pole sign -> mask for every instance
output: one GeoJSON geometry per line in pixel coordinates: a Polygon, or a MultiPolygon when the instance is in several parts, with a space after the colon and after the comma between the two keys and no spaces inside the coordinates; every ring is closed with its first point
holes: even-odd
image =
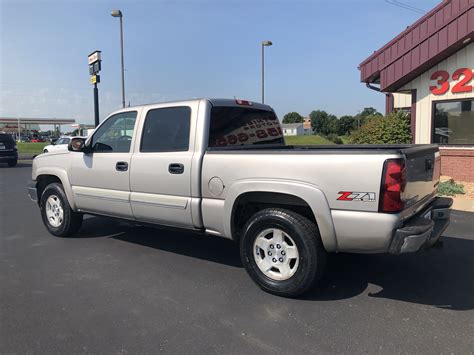
{"type": "Polygon", "coordinates": [[[95,84],[100,82],[100,77],[101,76],[97,75],[101,70],[101,51],[95,51],[88,56],[89,72],[91,76],[91,84],[95,84]]]}
{"type": "Polygon", "coordinates": [[[89,65],[99,61],[101,61],[101,51],[96,50],[95,52],[91,53],[88,57],[88,63],[89,65]]]}
{"type": "Polygon", "coordinates": [[[95,84],[100,83],[100,75],[92,75],[90,81],[91,79],[91,84],[95,84]]]}
{"type": "Polygon", "coordinates": [[[99,61],[92,64],[89,64],[89,73],[90,75],[94,75],[98,73],[101,69],[101,61],[99,61]]]}

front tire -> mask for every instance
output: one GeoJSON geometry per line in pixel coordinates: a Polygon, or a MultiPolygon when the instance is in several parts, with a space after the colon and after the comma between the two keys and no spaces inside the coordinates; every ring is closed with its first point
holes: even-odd
{"type": "Polygon", "coordinates": [[[9,161],[8,162],[8,166],[11,167],[15,167],[17,164],[17,159],[9,161]]]}
{"type": "Polygon", "coordinates": [[[242,262],[253,281],[264,290],[270,293],[286,297],[295,297],[302,294],[311,288],[321,278],[326,262],[326,255],[317,226],[304,216],[289,210],[274,208],[270,208],[261,211],[252,216],[244,228],[243,235],[240,241],[240,249],[242,262]]]}
{"type": "Polygon", "coordinates": [[[50,183],[43,191],[40,202],[40,209],[43,222],[50,233],[56,236],[65,237],[74,235],[80,228],[82,223],[83,217],[82,213],[75,212],[71,209],[62,185],[58,183],[50,183]]]}

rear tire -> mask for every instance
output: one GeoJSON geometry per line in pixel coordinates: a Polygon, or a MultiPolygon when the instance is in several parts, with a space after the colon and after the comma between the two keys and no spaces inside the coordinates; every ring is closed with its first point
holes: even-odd
{"type": "Polygon", "coordinates": [[[9,161],[8,162],[8,166],[11,167],[15,167],[17,164],[17,159],[9,161]]]}
{"type": "Polygon", "coordinates": [[[82,213],[75,212],[71,209],[62,185],[58,183],[52,183],[47,185],[41,196],[40,203],[40,209],[43,222],[50,233],[56,236],[63,237],[73,236],[80,228],[82,223],[83,217],[82,213]]]}
{"type": "Polygon", "coordinates": [[[278,208],[270,208],[261,211],[252,216],[244,228],[243,235],[240,241],[240,249],[242,262],[250,276],[264,291],[277,295],[287,297],[295,297],[302,294],[311,288],[322,276],[326,262],[326,252],[322,243],[318,228],[312,221],[292,211],[278,208]]]}

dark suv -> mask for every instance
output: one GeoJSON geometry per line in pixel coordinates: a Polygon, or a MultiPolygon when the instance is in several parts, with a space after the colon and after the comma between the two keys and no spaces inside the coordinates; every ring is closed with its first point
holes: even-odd
{"type": "Polygon", "coordinates": [[[18,155],[16,144],[14,140],[10,134],[0,133],[0,162],[7,162],[10,167],[13,167],[17,165],[18,155]]]}

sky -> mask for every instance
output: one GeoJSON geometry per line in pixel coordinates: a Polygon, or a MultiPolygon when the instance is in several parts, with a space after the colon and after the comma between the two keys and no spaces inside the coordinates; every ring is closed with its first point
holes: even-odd
{"type": "MultiPolygon", "coordinates": [[[[392,5],[384,0],[316,0],[311,1],[217,0],[132,1],[84,0],[0,0],[0,117],[23,117],[74,118],[79,123],[93,123],[93,91],[88,70],[87,55],[101,49],[103,58],[99,94],[101,120],[121,106],[121,84],[119,19],[110,16],[111,10],[117,8],[123,11],[126,102],[132,105],[201,97],[238,98],[261,101],[261,40],[272,40],[273,46],[265,48],[265,102],[273,107],[280,118],[287,112],[296,111],[305,116],[315,109],[322,109],[339,116],[356,113],[369,105],[384,112],[384,95],[368,89],[360,81],[358,64],[419,18],[421,14],[392,5]]],[[[441,0],[402,0],[407,4],[425,10],[433,8],[441,0]]]]}

